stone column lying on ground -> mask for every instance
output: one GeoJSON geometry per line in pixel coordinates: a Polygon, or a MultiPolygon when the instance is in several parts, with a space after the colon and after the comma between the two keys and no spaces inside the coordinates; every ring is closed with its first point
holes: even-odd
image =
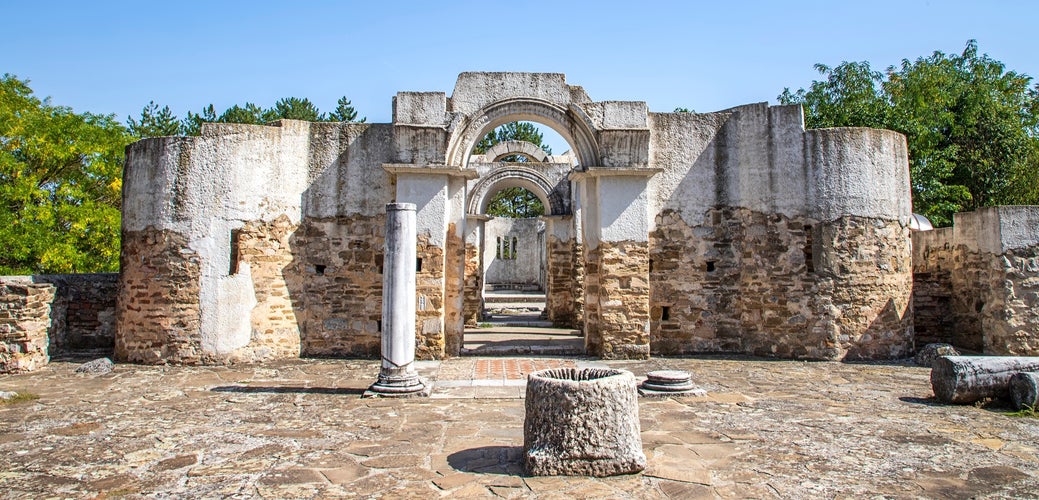
{"type": "Polygon", "coordinates": [[[1028,408],[1034,410],[1039,410],[1039,372],[1020,372],[1011,376],[1009,383],[1009,388],[1013,404],[1016,409],[1021,410],[1028,408]]]}
{"type": "Polygon", "coordinates": [[[372,392],[391,395],[417,393],[425,388],[414,368],[416,339],[415,335],[416,299],[416,205],[411,203],[390,203],[385,206],[387,211],[386,226],[383,289],[381,352],[382,363],[378,381],[369,388],[372,392]]]}
{"type": "Polygon", "coordinates": [[[524,432],[524,454],[527,473],[534,476],[555,475],[582,475],[599,477],[641,472],[646,467],[646,457],[642,449],[636,381],[631,373],[623,370],[559,368],[539,371],[529,375],[526,390],[524,432]]]}
{"type": "Polygon", "coordinates": [[[987,398],[1009,398],[1009,379],[1017,372],[1039,371],[1039,357],[956,356],[946,356],[934,361],[931,373],[931,382],[934,393],[942,402],[963,404],[975,402],[987,398]]]}

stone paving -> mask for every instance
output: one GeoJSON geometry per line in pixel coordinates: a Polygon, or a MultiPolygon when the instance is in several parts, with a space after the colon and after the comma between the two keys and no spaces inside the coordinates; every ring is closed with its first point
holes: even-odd
{"type": "Polygon", "coordinates": [[[482,358],[459,358],[441,362],[423,362],[420,372],[436,384],[432,397],[416,399],[361,399],[360,395],[379,373],[377,361],[303,359],[256,366],[208,367],[167,367],[118,364],[109,375],[75,374],[78,363],[55,362],[33,374],[0,376],[0,390],[38,393],[39,400],[0,405],[0,498],[437,498],[989,498],[1036,498],[1039,493],[1039,419],[1009,417],[999,407],[941,406],[932,399],[927,369],[900,365],[821,363],[718,358],[607,362],[579,359],[514,359],[491,363],[482,358]],[[608,478],[526,477],[522,474],[523,404],[519,374],[540,367],[586,363],[629,369],[639,376],[658,369],[687,369],[709,395],[696,398],[648,398],[640,400],[643,443],[650,464],[643,474],[608,478]]]}

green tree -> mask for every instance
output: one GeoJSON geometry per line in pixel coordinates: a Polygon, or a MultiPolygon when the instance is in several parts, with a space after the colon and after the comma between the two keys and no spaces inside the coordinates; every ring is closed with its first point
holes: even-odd
{"type": "Polygon", "coordinates": [[[273,116],[269,110],[265,110],[250,102],[246,102],[244,106],[234,105],[226,110],[218,117],[216,121],[222,123],[253,124],[259,125],[267,123],[273,116]]]}
{"type": "Polygon", "coordinates": [[[129,132],[135,137],[142,138],[148,137],[171,136],[178,135],[182,129],[181,124],[173,114],[168,106],[164,106],[160,109],[154,101],[150,101],[142,110],[139,121],[129,116],[127,120],[129,132]]]}
{"type": "Polygon", "coordinates": [[[329,121],[348,122],[364,123],[366,121],[366,117],[357,118],[358,113],[357,112],[352,105],[351,101],[345,95],[337,101],[337,107],[329,116],[329,121]]]}
{"type": "Polygon", "coordinates": [[[673,112],[676,113],[695,113],[695,111],[689,108],[681,107],[676,107],[673,112]]]}
{"type": "MultiPolygon", "coordinates": [[[[529,142],[539,147],[547,154],[551,154],[551,149],[547,144],[543,144],[543,135],[537,127],[537,126],[529,122],[512,122],[501,126],[493,130],[484,136],[476,145],[473,150],[473,154],[482,154],[498,143],[514,140],[529,142]]],[[[506,157],[501,160],[507,162],[526,161],[525,157],[518,155],[506,157]]]]}
{"type": "Polygon", "coordinates": [[[546,214],[543,204],[539,198],[527,189],[515,187],[500,190],[494,195],[488,205],[487,215],[498,217],[521,218],[537,217],[546,214]]]}
{"type": "Polygon", "coordinates": [[[202,123],[211,123],[217,121],[217,116],[213,104],[209,104],[208,106],[204,107],[199,114],[195,114],[188,110],[187,116],[181,123],[181,132],[185,135],[190,135],[195,136],[200,135],[202,123]]]}
{"type": "Polygon", "coordinates": [[[949,55],[939,52],[891,67],[883,74],[872,70],[867,62],[845,62],[834,68],[821,65],[815,66],[827,80],[813,82],[808,90],[784,90],[778,99],[783,104],[799,103],[804,106],[807,127],[858,126],[886,128],[906,134],[909,149],[914,211],[925,214],[935,225],[945,226],[951,223],[953,213],[996,204],[1039,204],[1039,86],[1031,86],[1031,77],[1004,69],[1004,65],[986,55],[978,55],[976,42],[971,40],[961,54],[949,55]]]}
{"type": "Polygon", "coordinates": [[[308,99],[303,98],[290,97],[279,99],[275,104],[267,113],[267,117],[272,118],[266,121],[273,121],[279,119],[289,119],[309,121],[315,122],[320,121],[325,121],[325,115],[319,111],[317,107],[308,99]]]}
{"type": "Polygon", "coordinates": [[[0,80],[0,225],[0,274],[59,273],[113,271],[118,270],[121,188],[121,178],[124,148],[135,139],[110,115],[79,114],[36,97],[26,82],[6,73],[0,80]]]}

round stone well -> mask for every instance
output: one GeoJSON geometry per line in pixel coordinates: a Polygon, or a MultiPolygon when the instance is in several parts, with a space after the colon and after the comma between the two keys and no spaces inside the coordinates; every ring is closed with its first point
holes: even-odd
{"type": "Polygon", "coordinates": [[[641,443],[636,380],[632,373],[623,370],[588,368],[556,368],[529,373],[526,390],[524,432],[524,452],[526,472],[533,476],[556,475],[582,475],[599,477],[640,472],[646,468],[646,458],[641,443]]]}

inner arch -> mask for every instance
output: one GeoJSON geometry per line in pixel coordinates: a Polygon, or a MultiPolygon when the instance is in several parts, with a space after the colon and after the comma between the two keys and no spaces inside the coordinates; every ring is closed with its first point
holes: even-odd
{"type": "Polygon", "coordinates": [[[498,169],[480,180],[472,189],[467,209],[468,214],[481,215],[486,214],[487,208],[493,195],[501,190],[514,187],[526,189],[535,195],[543,204],[546,214],[559,214],[562,210],[561,203],[549,194],[552,190],[552,186],[544,176],[535,170],[519,166],[511,166],[507,168],[498,169]]]}

